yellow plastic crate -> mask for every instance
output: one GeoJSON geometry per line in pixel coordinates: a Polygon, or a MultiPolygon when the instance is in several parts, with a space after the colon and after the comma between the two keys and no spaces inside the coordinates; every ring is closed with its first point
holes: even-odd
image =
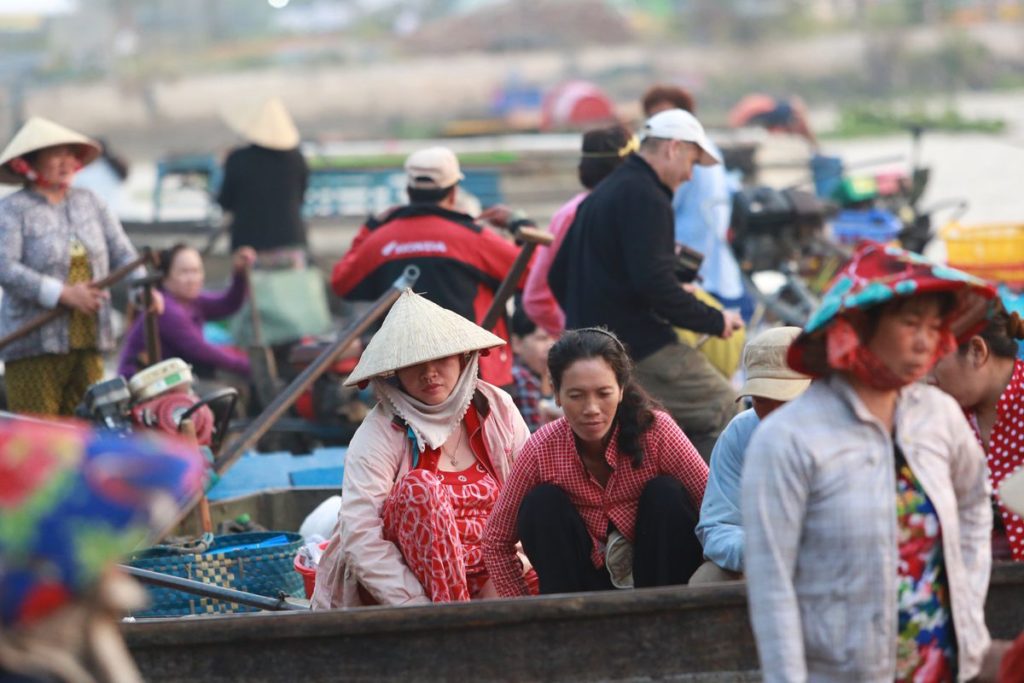
{"type": "Polygon", "coordinates": [[[983,278],[1016,287],[1024,285],[1024,223],[998,223],[970,226],[953,223],[942,229],[941,234],[947,246],[947,262],[951,266],[983,278]]]}

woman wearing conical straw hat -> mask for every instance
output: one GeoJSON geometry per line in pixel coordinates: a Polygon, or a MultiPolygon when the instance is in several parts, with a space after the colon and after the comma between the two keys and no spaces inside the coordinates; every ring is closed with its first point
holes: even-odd
{"type": "Polygon", "coordinates": [[[223,112],[226,123],[249,144],[232,150],[225,161],[223,182],[217,200],[224,210],[231,213],[231,250],[248,245],[261,253],[261,262],[271,259],[305,264],[307,237],[301,211],[309,176],[308,165],[299,149],[300,135],[283,102],[277,98],[269,98],[256,107],[242,107],[223,112]]]}
{"type": "Polygon", "coordinates": [[[114,347],[108,293],[89,284],[138,257],[116,216],[90,191],[70,186],[77,171],[100,156],[101,148],[95,141],[46,119],[34,117],[20,129],[0,156],[0,183],[23,185],[22,189],[0,201],[0,285],[5,293],[0,311],[0,334],[11,333],[39,314],[62,304],[73,312],[0,349],[0,359],[5,361],[8,404],[13,411],[50,415],[71,415],[87,387],[103,377],[102,353],[114,347]]]}
{"type": "Polygon", "coordinates": [[[484,567],[481,542],[484,526],[515,458],[530,432],[508,394],[478,378],[478,355],[505,343],[499,337],[407,290],[392,308],[379,331],[371,340],[346,384],[371,384],[379,400],[354,435],[347,452],[339,524],[321,560],[313,600],[314,608],[349,607],[372,604],[403,605],[497,597],[484,567]]]}

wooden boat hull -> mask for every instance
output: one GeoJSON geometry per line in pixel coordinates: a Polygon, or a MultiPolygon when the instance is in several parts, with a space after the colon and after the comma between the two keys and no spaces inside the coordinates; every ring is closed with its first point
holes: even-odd
{"type": "MultiPolygon", "coordinates": [[[[389,679],[428,681],[453,680],[549,680],[570,681],[670,679],[680,681],[757,681],[757,654],[748,619],[744,584],[736,583],[428,606],[305,613],[268,613],[129,623],[123,630],[145,679],[194,683],[244,680],[363,681],[389,679]]],[[[994,638],[1011,639],[1024,629],[1024,565],[1003,564],[994,568],[987,606],[988,624],[994,638]]]]}

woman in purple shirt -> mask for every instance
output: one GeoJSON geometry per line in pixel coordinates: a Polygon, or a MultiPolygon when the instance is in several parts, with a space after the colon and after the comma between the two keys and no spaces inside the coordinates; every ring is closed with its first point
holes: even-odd
{"type": "MultiPolygon", "coordinates": [[[[230,286],[226,291],[215,293],[203,291],[205,275],[201,255],[192,247],[180,243],[161,253],[160,268],[163,274],[161,285],[165,300],[165,309],[158,322],[161,349],[165,358],[178,357],[192,365],[197,376],[212,376],[217,369],[248,377],[250,369],[247,356],[207,342],[203,335],[203,325],[208,320],[218,320],[234,314],[242,305],[247,293],[246,270],[255,262],[255,251],[249,247],[240,247],[233,256],[233,278],[230,286]]],[[[122,376],[129,377],[144,367],[140,362],[140,355],[145,353],[144,320],[140,315],[134,322],[125,339],[118,370],[122,376]]]]}

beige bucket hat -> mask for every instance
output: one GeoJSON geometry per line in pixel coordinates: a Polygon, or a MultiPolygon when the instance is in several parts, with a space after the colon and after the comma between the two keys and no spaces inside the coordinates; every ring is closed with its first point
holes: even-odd
{"type": "Polygon", "coordinates": [[[791,369],[786,362],[788,350],[792,342],[800,333],[802,329],[795,327],[777,327],[765,331],[753,338],[744,348],[742,362],[747,378],[739,393],[739,397],[752,396],[781,401],[790,401],[805,391],[811,382],[811,378],[791,369]]]}
{"type": "Polygon", "coordinates": [[[1005,506],[1018,515],[1024,515],[1024,468],[1019,468],[1003,480],[998,490],[1000,499],[1005,506]]]}
{"type": "Polygon", "coordinates": [[[358,363],[345,382],[346,387],[355,385],[374,377],[390,374],[399,369],[454,355],[487,349],[504,345],[505,341],[452,311],[445,309],[408,289],[402,293],[387,315],[380,329],[368,343],[358,363]]]}
{"type": "Polygon", "coordinates": [[[258,107],[240,106],[227,109],[223,112],[224,121],[236,132],[247,140],[262,147],[277,150],[288,150],[296,148],[301,140],[299,133],[283,102],[276,96],[263,101],[258,107]]]}
{"type": "Polygon", "coordinates": [[[75,147],[77,155],[83,166],[90,163],[100,156],[102,149],[99,143],[81,134],[42,117],[32,117],[23,125],[11,140],[0,156],[0,183],[9,184],[23,184],[27,179],[9,166],[11,161],[31,152],[58,145],[71,145],[75,147]]]}

